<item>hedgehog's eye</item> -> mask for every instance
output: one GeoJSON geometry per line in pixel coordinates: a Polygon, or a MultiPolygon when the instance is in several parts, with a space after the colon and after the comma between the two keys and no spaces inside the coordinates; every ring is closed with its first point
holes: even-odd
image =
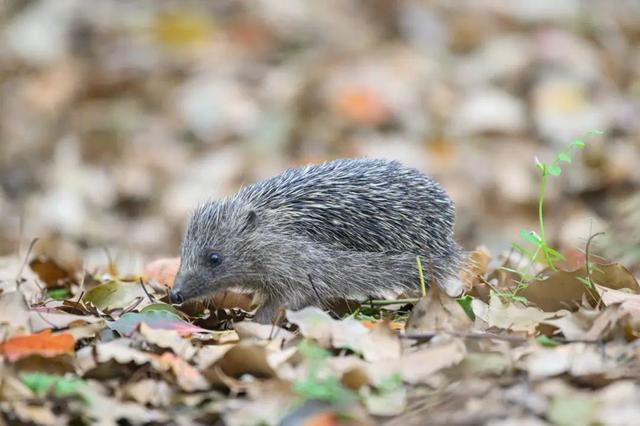
{"type": "Polygon", "coordinates": [[[215,252],[211,252],[207,254],[207,262],[212,266],[216,266],[220,264],[222,260],[222,256],[219,253],[215,252]]]}

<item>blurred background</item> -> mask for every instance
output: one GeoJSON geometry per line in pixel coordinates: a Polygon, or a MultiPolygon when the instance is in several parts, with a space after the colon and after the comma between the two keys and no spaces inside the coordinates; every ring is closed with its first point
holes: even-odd
{"type": "Polygon", "coordinates": [[[23,253],[33,236],[42,239],[36,249],[68,260],[82,257],[104,263],[106,254],[129,266],[160,255],[176,255],[187,216],[199,200],[233,194],[240,186],[304,163],[359,156],[396,159],[438,178],[457,203],[457,238],[468,250],[482,244],[497,253],[517,241],[519,228],[535,228],[539,176],[533,158],[549,161],[575,138],[584,138],[588,146],[549,186],[546,202],[547,238],[562,249],[583,248],[590,233],[607,230],[597,243],[602,253],[633,266],[640,257],[640,6],[637,0],[481,0],[384,0],[128,1],[82,0],[0,1],[0,255],[23,253]],[[605,136],[584,137],[590,129],[603,130],[605,136]]]}

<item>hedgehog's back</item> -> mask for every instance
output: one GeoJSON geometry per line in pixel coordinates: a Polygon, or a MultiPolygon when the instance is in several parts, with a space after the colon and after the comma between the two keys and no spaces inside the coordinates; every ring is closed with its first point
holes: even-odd
{"type": "Polygon", "coordinates": [[[251,205],[262,215],[268,218],[268,225],[279,231],[298,236],[307,236],[314,241],[346,250],[405,253],[424,253],[426,249],[437,254],[450,247],[453,243],[454,210],[452,202],[438,184],[418,171],[390,161],[360,159],[356,160],[338,160],[322,164],[290,169],[279,175],[247,187],[239,192],[238,197],[251,205]]]}

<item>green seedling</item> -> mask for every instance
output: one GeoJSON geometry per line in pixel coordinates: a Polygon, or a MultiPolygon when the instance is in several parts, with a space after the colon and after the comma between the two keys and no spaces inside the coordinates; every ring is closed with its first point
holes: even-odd
{"type": "MultiPolygon", "coordinates": [[[[518,298],[517,293],[527,286],[527,284],[538,276],[530,271],[536,263],[542,263],[553,271],[557,271],[557,262],[565,260],[564,256],[558,251],[549,245],[545,234],[544,213],[544,202],[549,178],[560,176],[564,165],[571,164],[574,153],[585,147],[584,139],[574,139],[567,148],[556,154],[552,162],[545,163],[536,158],[536,166],[540,174],[540,184],[537,207],[538,230],[531,230],[521,229],[519,233],[524,243],[512,243],[514,249],[530,260],[524,269],[519,269],[503,267],[503,269],[518,275],[520,279],[514,289],[510,292],[500,292],[500,297],[518,298]]],[[[587,135],[604,134],[599,130],[590,130],[587,135]]]]}

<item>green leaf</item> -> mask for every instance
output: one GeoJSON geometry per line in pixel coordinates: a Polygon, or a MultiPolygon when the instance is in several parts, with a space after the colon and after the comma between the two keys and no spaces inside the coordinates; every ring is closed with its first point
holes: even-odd
{"type": "Polygon", "coordinates": [[[498,269],[500,270],[503,270],[507,272],[513,273],[513,274],[517,275],[523,279],[526,278],[526,274],[525,272],[519,271],[513,268],[510,268],[502,266],[498,269]]]}
{"type": "Polygon", "coordinates": [[[533,255],[533,253],[529,250],[525,248],[519,244],[514,242],[515,243],[512,243],[513,248],[522,254],[528,257],[532,257],[533,255]]]}
{"type": "Polygon", "coordinates": [[[146,294],[139,283],[124,282],[114,280],[109,282],[99,285],[86,292],[82,299],[85,302],[90,302],[99,309],[104,311],[116,308],[123,308],[133,304],[137,298],[146,298],[146,294]]]}
{"type": "Polygon", "coordinates": [[[294,391],[306,399],[327,401],[337,403],[343,403],[346,401],[356,401],[356,395],[341,383],[336,376],[331,375],[320,378],[314,374],[307,377],[303,380],[295,380],[293,386],[294,391]]]}
{"type": "Polygon", "coordinates": [[[560,345],[560,343],[552,339],[545,335],[540,335],[535,338],[535,339],[539,344],[545,347],[555,347],[560,345]]]}
{"type": "Polygon", "coordinates": [[[467,316],[473,321],[475,321],[475,315],[471,307],[471,302],[472,302],[474,298],[472,296],[468,295],[464,295],[464,296],[457,298],[456,300],[460,305],[463,309],[467,316]]]}
{"type": "Polygon", "coordinates": [[[542,242],[541,238],[533,231],[528,231],[524,229],[521,229],[519,233],[520,236],[526,241],[536,245],[540,245],[542,242]]]}
{"type": "Polygon", "coordinates": [[[177,317],[173,313],[164,310],[135,313],[129,313],[122,315],[117,321],[107,321],[106,326],[124,336],[130,336],[138,328],[139,324],[143,322],[153,329],[160,329],[173,330],[184,336],[198,332],[208,332],[208,330],[198,327],[177,317]]]}
{"type": "Polygon", "coordinates": [[[523,303],[527,303],[528,301],[527,297],[515,295],[511,295],[511,299],[518,302],[523,303]]]}
{"type": "Polygon", "coordinates": [[[553,258],[553,260],[565,260],[565,256],[556,250],[548,246],[544,246],[546,247],[543,247],[543,251],[551,258],[553,258]]]}
{"type": "Polygon", "coordinates": [[[303,339],[298,346],[298,350],[302,357],[309,360],[323,360],[331,356],[330,352],[323,348],[313,343],[307,339],[303,339]]]}
{"type": "Polygon", "coordinates": [[[558,162],[562,162],[571,163],[571,158],[568,154],[564,152],[560,152],[559,154],[558,152],[556,159],[558,162]]]}
{"type": "Polygon", "coordinates": [[[559,176],[561,173],[561,169],[558,165],[552,164],[547,167],[549,173],[554,176],[559,176]]]}
{"type": "Polygon", "coordinates": [[[21,377],[22,382],[36,394],[40,396],[43,396],[50,392],[59,397],[77,395],[83,396],[83,388],[87,385],[82,379],[51,374],[38,372],[24,373],[21,377]]]}
{"type": "Polygon", "coordinates": [[[57,289],[47,290],[47,296],[52,299],[57,300],[64,300],[70,296],[71,295],[69,290],[65,288],[61,288],[57,289]]]}
{"type": "Polygon", "coordinates": [[[582,277],[576,277],[576,279],[588,288],[592,290],[595,290],[595,287],[592,282],[590,282],[588,278],[582,277]]]}
{"type": "Polygon", "coordinates": [[[152,312],[160,312],[158,311],[166,312],[172,314],[178,318],[182,318],[178,310],[174,306],[164,303],[160,302],[156,302],[146,306],[141,310],[141,313],[152,312]]]}
{"type": "Polygon", "coordinates": [[[573,148],[584,148],[585,144],[583,140],[581,139],[576,139],[569,145],[573,148]]]}

